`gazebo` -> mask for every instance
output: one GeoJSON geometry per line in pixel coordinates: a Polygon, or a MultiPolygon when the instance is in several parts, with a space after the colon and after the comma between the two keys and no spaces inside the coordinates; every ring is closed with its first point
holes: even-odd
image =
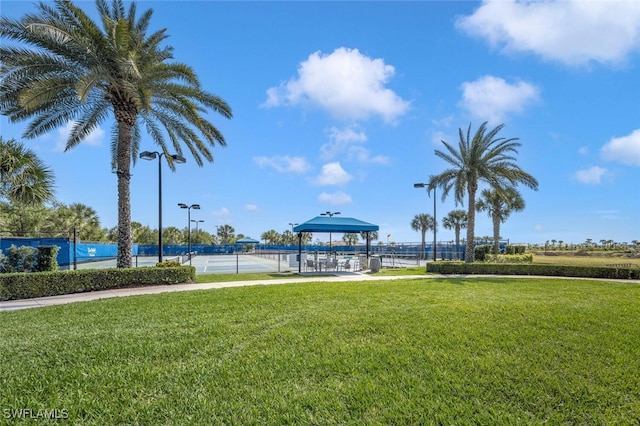
{"type": "Polygon", "coordinates": [[[299,274],[301,271],[302,247],[302,232],[339,233],[357,233],[364,232],[366,235],[366,256],[369,257],[369,249],[370,245],[369,232],[375,231],[379,231],[379,226],[353,218],[332,216],[317,216],[305,222],[293,227],[293,232],[297,233],[299,244],[298,258],[299,274]]]}

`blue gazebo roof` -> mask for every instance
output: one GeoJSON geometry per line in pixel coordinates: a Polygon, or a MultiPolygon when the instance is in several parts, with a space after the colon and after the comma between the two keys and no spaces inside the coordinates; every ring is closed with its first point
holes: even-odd
{"type": "Polygon", "coordinates": [[[303,223],[293,227],[293,232],[325,232],[323,233],[333,232],[354,233],[375,231],[379,231],[379,226],[356,219],[347,217],[325,216],[318,216],[303,223]]]}

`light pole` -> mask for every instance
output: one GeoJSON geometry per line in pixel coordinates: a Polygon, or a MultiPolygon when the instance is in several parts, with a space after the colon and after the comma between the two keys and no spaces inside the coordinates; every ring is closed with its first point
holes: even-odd
{"type": "MultiPolygon", "coordinates": [[[[434,198],[433,196],[434,202],[434,216],[433,221],[434,219],[433,228],[434,233],[433,254],[433,261],[436,261],[437,242],[436,235],[437,222],[436,215],[436,188],[437,187],[433,186],[434,198]]],[[[427,195],[430,191],[429,185],[425,183],[414,183],[414,188],[427,188],[427,195]]]]}
{"type": "MultiPolygon", "coordinates": [[[[333,212],[327,211],[319,215],[324,216],[332,217],[335,215],[339,215],[342,213],[338,212],[333,212]]],[[[330,231],[330,238],[329,255],[331,255],[332,249],[332,234],[330,231]]]]}
{"type": "MultiPolygon", "coordinates": [[[[204,222],[204,220],[190,220],[190,222],[194,222],[196,225],[196,238],[199,238],[199,233],[198,224],[204,222]]],[[[199,243],[199,240],[198,241],[199,243]]]]}
{"type": "MultiPolygon", "coordinates": [[[[139,154],[140,159],[151,160],[158,158],[158,235],[158,261],[163,263],[163,242],[162,219],[162,164],[161,159],[164,154],[156,151],[145,151],[139,154]]],[[[179,155],[170,155],[174,163],[183,164],[187,161],[185,158],[179,155]]]]}
{"type": "Polygon", "coordinates": [[[184,203],[178,203],[178,207],[189,210],[188,211],[188,250],[189,262],[191,266],[191,240],[190,225],[191,221],[190,216],[190,211],[192,208],[197,210],[200,209],[200,205],[196,204],[188,205],[184,203]]]}
{"type": "Polygon", "coordinates": [[[288,223],[291,227],[293,233],[293,227],[298,225],[298,223],[290,223],[292,222],[288,223]]]}

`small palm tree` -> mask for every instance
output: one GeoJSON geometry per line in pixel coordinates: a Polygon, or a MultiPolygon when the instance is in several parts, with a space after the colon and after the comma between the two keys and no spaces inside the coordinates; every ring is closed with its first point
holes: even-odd
{"type": "Polygon", "coordinates": [[[26,148],[14,139],[4,141],[0,135],[0,198],[15,204],[28,205],[40,204],[53,199],[54,174],[37,156],[32,150],[26,148]]]}
{"type": "Polygon", "coordinates": [[[485,182],[492,188],[499,192],[503,192],[508,188],[515,188],[518,184],[522,184],[537,191],[538,183],[533,176],[525,172],[516,164],[514,155],[520,145],[517,138],[505,138],[497,136],[504,124],[499,125],[491,130],[487,130],[487,122],[484,122],[472,137],[470,124],[465,135],[461,127],[459,131],[459,142],[457,147],[442,140],[445,150],[435,150],[435,155],[446,161],[451,167],[439,174],[431,177],[429,187],[440,187],[443,201],[453,188],[456,203],[462,204],[466,194],[468,206],[467,210],[469,222],[468,221],[465,262],[474,262],[474,255],[476,195],[480,183],[485,182]]]}
{"type": "Polygon", "coordinates": [[[421,254],[421,258],[424,258],[425,254],[426,246],[426,232],[430,230],[434,230],[435,223],[434,219],[431,215],[427,214],[417,214],[412,220],[410,225],[412,229],[421,233],[421,245],[422,249],[421,254]]]}
{"type": "Polygon", "coordinates": [[[181,154],[183,142],[199,166],[204,160],[214,161],[209,147],[226,144],[223,136],[206,118],[209,109],[231,119],[231,109],[221,98],[205,91],[191,68],[182,63],[168,63],[173,57],[173,48],[160,46],[168,36],[165,29],[147,35],[152,13],[151,8],[137,18],[136,4],[132,3],[126,11],[122,0],[112,0],[110,8],[106,0],[96,0],[101,26],[69,0],[56,0],[53,5],[42,2],[38,5],[38,12],[16,20],[0,17],[0,37],[16,41],[18,45],[0,44],[2,63],[0,93],[0,113],[7,115],[12,122],[31,120],[24,134],[24,138],[35,138],[69,122],[74,122],[66,146],[66,151],[73,148],[110,116],[114,118],[111,166],[117,174],[118,202],[118,244],[117,267],[130,267],[132,237],[130,196],[131,164],[136,160],[143,128],[161,149],[172,170],[174,166],[168,149],[181,154]]]}
{"type": "Polygon", "coordinates": [[[455,233],[456,254],[457,253],[460,241],[460,235],[461,229],[468,227],[468,214],[463,210],[453,210],[448,213],[442,220],[443,228],[449,229],[453,229],[455,233]]]}
{"type": "Polygon", "coordinates": [[[220,241],[220,244],[224,245],[233,243],[236,239],[235,234],[235,229],[230,225],[226,224],[217,227],[217,231],[216,234],[220,241]]]}
{"type": "Polygon", "coordinates": [[[477,211],[486,211],[488,215],[492,220],[493,228],[493,253],[498,255],[499,251],[500,229],[500,224],[506,221],[512,212],[525,210],[525,202],[520,193],[516,190],[512,188],[508,188],[502,192],[490,189],[482,189],[481,196],[476,205],[477,211]]]}
{"type": "Polygon", "coordinates": [[[356,245],[359,239],[359,234],[357,233],[344,233],[342,238],[345,243],[349,246],[353,246],[356,245]]]}

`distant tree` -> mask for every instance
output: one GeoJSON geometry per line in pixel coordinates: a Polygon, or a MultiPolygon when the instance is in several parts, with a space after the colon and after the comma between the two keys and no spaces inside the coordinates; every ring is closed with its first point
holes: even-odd
{"type": "Polygon", "coordinates": [[[366,242],[367,238],[367,233],[369,236],[369,241],[370,243],[379,239],[379,235],[378,231],[371,231],[367,232],[361,231],[360,234],[361,239],[366,242]]]}
{"type": "Polygon", "coordinates": [[[442,220],[443,227],[447,229],[453,229],[455,233],[455,242],[456,248],[459,247],[461,229],[467,228],[468,224],[468,214],[463,210],[453,210],[448,213],[442,220]]]}
{"type": "Polygon", "coordinates": [[[148,226],[135,221],[131,223],[132,227],[132,238],[134,243],[143,244],[157,244],[158,240],[158,234],[157,229],[152,229],[148,226]]]}
{"type": "Polygon", "coordinates": [[[344,233],[342,239],[347,245],[351,246],[355,246],[357,243],[359,239],[359,235],[356,233],[344,233]]]}
{"type": "Polygon", "coordinates": [[[281,236],[277,231],[273,229],[262,233],[261,237],[261,241],[262,240],[267,244],[279,244],[281,240],[281,236]]]}
{"type": "Polygon", "coordinates": [[[101,226],[99,217],[94,209],[82,203],[73,203],[66,205],[62,203],[56,202],[50,211],[46,224],[43,228],[48,235],[72,238],[75,229],[77,238],[83,241],[106,241],[106,232],[101,226]]]}
{"type": "Polygon", "coordinates": [[[0,135],[0,200],[4,199],[13,204],[26,205],[41,204],[53,200],[54,174],[37,156],[32,150],[26,148],[14,139],[6,141],[0,135]]]}
{"type": "MultiPolygon", "coordinates": [[[[117,267],[131,267],[131,246],[130,169],[137,156],[143,128],[166,155],[170,147],[181,154],[181,141],[191,152],[197,164],[202,165],[204,159],[214,161],[209,146],[224,145],[225,141],[220,133],[208,120],[209,110],[231,119],[231,109],[222,99],[205,91],[191,68],[181,63],[168,63],[173,57],[173,48],[160,46],[168,36],[165,29],[148,35],[152,9],[137,17],[136,3],[132,2],[127,11],[122,0],[112,0],[110,8],[106,0],[96,0],[99,18],[97,22],[69,0],[59,0],[52,4],[42,2],[37,5],[38,10],[18,20],[0,17],[0,37],[18,42],[15,46],[5,42],[0,44],[0,56],[2,60],[0,98],[0,113],[7,115],[12,122],[31,120],[24,134],[25,138],[35,138],[70,122],[74,123],[67,141],[66,151],[76,146],[111,115],[116,123],[113,132],[111,165],[117,175],[118,197],[118,244],[117,267]]],[[[170,156],[164,155],[170,167],[174,167],[170,156]]]]}
{"type": "Polygon", "coordinates": [[[216,234],[219,239],[221,245],[225,245],[234,243],[236,239],[234,233],[235,235],[235,229],[230,225],[226,224],[217,227],[217,231],[216,234]]]}
{"type": "Polygon", "coordinates": [[[481,196],[476,205],[476,209],[481,212],[485,211],[492,220],[493,228],[493,253],[498,255],[499,251],[500,229],[500,224],[506,221],[512,212],[521,211],[525,209],[525,202],[520,193],[516,190],[512,188],[508,188],[502,191],[490,189],[482,189],[481,196]]]}
{"type": "Polygon", "coordinates": [[[426,214],[417,214],[412,220],[410,224],[412,229],[421,233],[421,245],[422,249],[421,254],[421,258],[424,258],[425,254],[426,246],[426,232],[430,230],[434,230],[435,222],[433,216],[426,214]]]}
{"type": "MultiPolygon", "coordinates": [[[[172,226],[168,227],[163,227],[163,244],[178,245],[183,245],[187,244],[186,230],[180,230],[179,228],[172,226]]],[[[157,244],[157,237],[155,241],[157,244]]]]}
{"type": "Polygon", "coordinates": [[[6,202],[0,202],[0,217],[2,220],[2,230],[10,232],[12,236],[25,237],[39,237],[43,236],[44,232],[43,228],[47,223],[50,212],[44,205],[23,205],[13,204],[6,202]]]}
{"type": "Polygon", "coordinates": [[[470,124],[466,134],[459,128],[459,141],[458,148],[442,140],[445,150],[435,150],[436,156],[447,162],[451,167],[439,174],[431,177],[428,188],[440,187],[443,201],[453,188],[456,204],[462,204],[466,194],[467,202],[468,223],[465,262],[474,262],[476,195],[480,182],[487,182],[492,189],[502,193],[509,188],[515,188],[518,184],[522,184],[537,191],[538,183],[533,176],[525,172],[516,164],[514,155],[520,145],[517,138],[509,138],[497,137],[498,133],[504,128],[504,123],[491,130],[487,131],[487,122],[484,122],[472,137],[470,124]]]}

